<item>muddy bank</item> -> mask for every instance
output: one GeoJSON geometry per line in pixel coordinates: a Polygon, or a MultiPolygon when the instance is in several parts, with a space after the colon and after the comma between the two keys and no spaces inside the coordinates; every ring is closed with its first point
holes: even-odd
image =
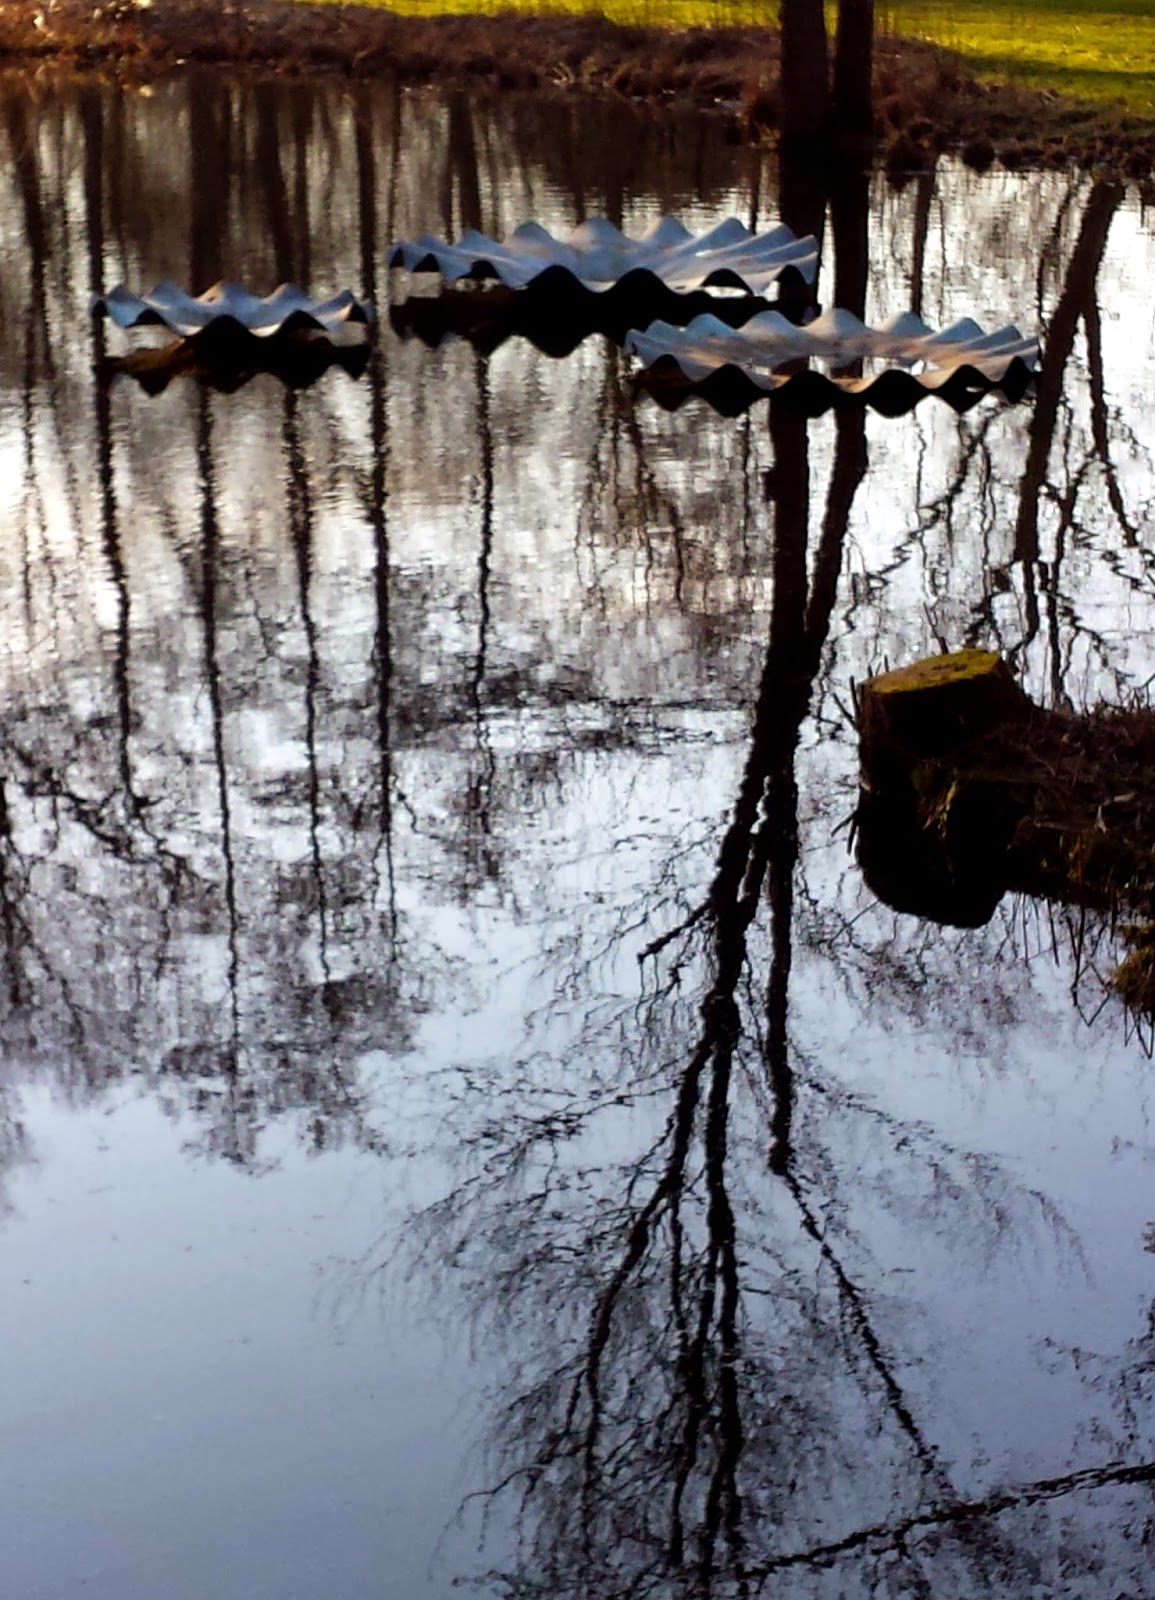
{"type": "MultiPolygon", "coordinates": [[[[359,78],[389,76],[406,85],[464,85],[476,91],[603,94],[694,104],[728,118],[736,139],[772,138],[778,123],[779,40],[776,30],[749,27],[679,31],[614,25],[597,16],[402,17],[378,10],[256,0],[251,4],[222,7],[162,0],[140,12],[128,4],[92,9],[65,2],[39,11],[15,0],[0,0],[0,66],[36,83],[92,73],[138,84],[197,67],[264,75],[323,73],[359,78]]],[[[886,37],[877,42],[874,87],[876,135],[893,172],[920,171],[938,150],[958,150],[973,166],[1059,167],[1073,164],[1112,171],[1143,182],[1155,173],[1155,124],[1120,110],[1071,102],[1051,92],[976,82],[949,51],[918,41],[886,37]]]]}

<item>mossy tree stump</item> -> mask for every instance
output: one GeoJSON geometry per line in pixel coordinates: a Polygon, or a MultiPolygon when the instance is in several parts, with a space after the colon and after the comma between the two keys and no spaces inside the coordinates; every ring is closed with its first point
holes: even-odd
{"type": "Polygon", "coordinates": [[[858,859],[869,888],[894,909],[959,926],[976,926],[988,920],[1006,889],[1114,915],[1125,909],[1140,919],[1124,932],[1131,951],[1115,973],[1115,986],[1130,1008],[1155,1024],[1155,707],[1099,708],[1080,714],[1036,707],[1019,688],[1006,665],[994,652],[969,650],[927,659],[868,680],[858,697],[862,791],[857,815],[858,859]]]}
{"type": "Polygon", "coordinates": [[[929,658],[869,679],[859,690],[858,721],[863,775],[870,786],[876,778],[885,781],[897,768],[907,775],[912,761],[940,758],[1003,725],[1027,717],[1032,705],[997,652],[970,649],[929,658]]]}
{"type": "Polygon", "coordinates": [[[859,861],[870,888],[892,907],[955,926],[977,926],[988,921],[1004,891],[1007,846],[1030,801],[1021,786],[987,774],[973,756],[979,740],[1026,719],[1034,709],[996,652],[967,650],[930,658],[872,678],[859,690],[858,709],[863,795],[858,814],[859,861]]]}

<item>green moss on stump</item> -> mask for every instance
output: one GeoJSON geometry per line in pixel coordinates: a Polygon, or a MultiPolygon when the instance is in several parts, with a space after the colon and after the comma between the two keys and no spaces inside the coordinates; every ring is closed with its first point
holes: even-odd
{"type": "Polygon", "coordinates": [[[1028,714],[1030,705],[997,652],[972,649],[932,657],[867,680],[859,694],[859,728],[864,772],[869,783],[879,776],[885,781],[888,768],[895,762],[940,757],[1010,721],[1016,721],[1028,714]]]}
{"type": "Polygon", "coordinates": [[[871,691],[878,694],[907,693],[925,688],[933,689],[963,679],[984,678],[1007,671],[999,653],[975,648],[940,654],[871,678],[867,683],[871,691]]]}

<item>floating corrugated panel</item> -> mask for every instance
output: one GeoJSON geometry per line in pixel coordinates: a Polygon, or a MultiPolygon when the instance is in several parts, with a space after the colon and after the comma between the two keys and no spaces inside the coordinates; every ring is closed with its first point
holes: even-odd
{"type": "Polygon", "coordinates": [[[414,242],[398,241],[390,251],[389,264],[415,272],[438,272],[449,285],[466,278],[498,279],[510,288],[523,289],[547,272],[564,274],[592,292],[605,292],[642,273],[679,294],[706,288],[735,288],[759,295],[788,270],[810,283],[817,269],[818,251],[814,237],[799,238],[785,225],[754,235],[739,219],[730,219],[699,235],[692,234],[677,218],[663,216],[639,239],[630,238],[605,219],[592,218],[559,240],[537,222],[525,223],[502,243],[469,229],[454,245],[425,235],[414,242]]]}
{"type": "Polygon", "coordinates": [[[152,325],[164,326],[186,339],[240,331],[261,339],[301,333],[319,333],[331,336],[350,325],[371,326],[374,314],[372,306],[345,289],[326,300],[314,300],[296,285],[284,283],[266,297],[257,296],[237,284],[221,282],[196,297],[164,281],[142,297],[119,285],[106,295],[93,296],[90,309],[94,316],[105,314],[122,330],[152,325]]]}
{"type": "Polygon", "coordinates": [[[1018,399],[1029,384],[1039,358],[1039,342],[1009,325],[988,334],[970,318],[935,333],[918,316],[907,312],[873,329],[848,312],[832,309],[805,326],[797,326],[773,310],[759,314],[737,331],[713,315],[698,316],[683,328],[660,321],[626,334],[625,349],[646,364],[639,381],[664,403],[675,406],[690,393],[700,393],[722,410],[736,413],[767,393],[790,399],[812,414],[844,400],[862,400],[888,415],[906,411],[928,394],[938,394],[961,411],[995,387],[1018,399]],[[815,361],[829,370],[816,371],[815,361]]]}

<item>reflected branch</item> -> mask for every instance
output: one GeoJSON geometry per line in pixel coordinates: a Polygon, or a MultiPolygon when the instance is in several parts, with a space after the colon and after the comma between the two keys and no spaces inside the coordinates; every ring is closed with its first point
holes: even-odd
{"type": "Polygon", "coordinates": [[[468,695],[472,711],[479,767],[469,778],[465,800],[466,816],[469,822],[470,878],[475,878],[479,867],[483,879],[495,879],[499,870],[499,859],[493,844],[491,805],[496,763],[488,728],[485,701],[485,683],[491,624],[490,587],[494,524],[494,445],[490,411],[488,358],[478,352],[474,359],[477,399],[477,423],[480,458],[480,519],[477,578],[478,632],[476,649],[469,678],[468,695]]]}
{"type": "Polygon", "coordinates": [[[310,857],[318,917],[319,961],[326,990],[331,980],[328,947],[328,904],[320,836],[321,827],[320,784],[317,747],[316,706],[320,677],[320,661],[311,601],[313,524],[312,491],[300,435],[298,396],[286,389],[283,414],[283,438],[288,471],[288,517],[298,581],[298,601],[306,645],[305,710],[305,742],[308,783],[308,825],[310,857]]]}
{"type": "Polygon", "coordinates": [[[1006,1512],[1104,1488],[1155,1485],[1155,1461],[1132,1464],[1116,1463],[1080,1470],[991,1493],[974,1501],[959,1500],[923,1511],[901,1521],[861,1528],[842,1539],[778,1557],[761,1564],[751,1575],[761,1580],[794,1567],[825,1567],[847,1555],[866,1553],[880,1554],[900,1547],[915,1533],[997,1518],[1006,1512]]]}
{"type": "Polygon", "coordinates": [[[1116,467],[1111,455],[1105,391],[1101,319],[1097,294],[1097,281],[1093,279],[1087,287],[1087,298],[1083,308],[1083,322],[1086,338],[1093,441],[1103,473],[1110,505],[1126,545],[1131,548],[1138,548],[1140,543],[1138,530],[1127,514],[1116,467]]]}
{"type": "MultiPolygon", "coordinates": [[[[390,437],[387,389],[388,379],[383,341],[378,336],[371,343],[368,368],[371,465],[366,502],[373,543],[373,587],[375,606],[373,661],[377,684],[376,731],[379,779],[380,848],[384,849],[390,948],[395,957],[398,931],[397,893],[394,854],[392,694],[394,665],[391,617],[392,591],[387,493],[390,437]]],[[[372,122],[372,101],[362,88],[355,125],[355,137],[361,243],[361,269],[364,294],[375,307],[380,305],[376,158],[372,122]]],[[[392,153],[386,212],[387,233],[392,234],[400,131],[400,96],[395,89],[391,96],[390,146],[392,153]]],[[[374,870],[378,871],[379,851],[374,851],[374,870]]]]}
{"type": "Polygon", "coordinates": [[[228,982],[234,1066],[239,1035],[239,991],[238,914],[227,763],[224,740],[224,723],[217,632],[217,570],[220,557],[220,532],[212,441],[211,400],[207,390],[198,392],[196,455],[201,494],[201,616],[204,646],[204,668],[211,713],[213,754],[216,773],[221,846],[228,925],[228,982]]]}
{"type": "MultiPolygon", "coordinates": [[[[111,392],[100,376],[104,353],[104,320],[93,319],[95,358],[93,366],[93,400],[96,424],[102,546],[116,597],[116,641],[113,662],[114,695],[117,711],[119,768],[126,799],[134,812],[140,815],[144,803],[134,790],[130,744],[133,724],[130,675],[131,601],[119,529],[113,454],[111,392]]],[[[93,297],[103,292],[103,177],[104,163],[103,104],[98,92],[88,88],[82,96],[81,116],[84,132],[84,189],[89,258],[89,289],[93,297]]]]}
{"type": "Polygon", "coordinates": [[[25,981],[20,954],[32,941],[31,931],[21,905],[27,892],[28,865],[21,857],[15,841],[6,779],[0,775],[0,924],[3,928],[5,970],[7,995],[10,1007],[16,1011],[24,1001],[25,981]]]}
{"type": "Polygon", "coordinates": [[[1073,348],[1077,325],[1093,292],[1110,228],[1124,192],[1119,186],[1101,180],[1093,186],[1083,213],[1078,239],[1069,259],[1063,290],[1050,321],[1031,430],[1027,461],[1024,469],[1015,528],[1014,559],[1026,569],[1039,559],[1038,512],[1040,493],[1045,482],[1060,404],[1064,391],[1065,370],[1073,348]]]}

